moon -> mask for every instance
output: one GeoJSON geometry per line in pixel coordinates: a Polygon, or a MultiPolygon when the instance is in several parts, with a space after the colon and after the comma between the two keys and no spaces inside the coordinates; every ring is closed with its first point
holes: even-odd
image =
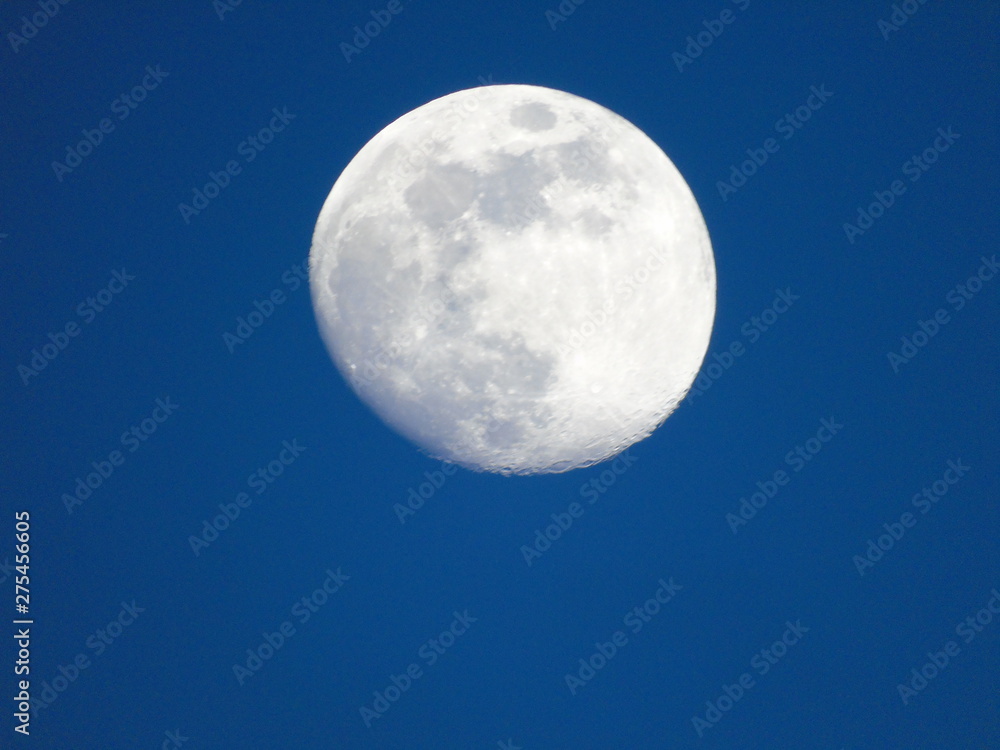
{"type": "Polygon", "coordinates": [[[514,475],[561,472],[602,462],[652,433],[678,405],[692,385],[706,353],[715,314],[716,282],[714,258],[706,225],[690,188],[666,154],[636,126],[600,105],[570,93],[532,85],[490,85],[451,93],[410,111],[381,130],[353,158],[336,181],[318,216],[310,254],[310,288],[319,330],[342,376],[383,421],[431,455],[475,470],[514,475]]]}

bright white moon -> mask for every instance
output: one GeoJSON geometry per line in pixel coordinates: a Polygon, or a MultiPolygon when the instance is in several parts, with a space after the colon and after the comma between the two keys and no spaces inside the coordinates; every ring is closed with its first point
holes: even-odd
{"type": "Polygon", "coordinates": [[[703,217],[684,179],[659,147],[631,123],[591,101],[558,90],[526,85],[496,85],[460,91],[425,104],[392,122],[361,149],[333,186],[316,224],[310,259],[312,297],[321,333],[341,373],[383,420],[431,454],[477,470],[523,474],[564,471],[605,460],[652,433],[676,407],[691,386],[707,350],[715,312],[716,283],[713,253],[703,217]]]}

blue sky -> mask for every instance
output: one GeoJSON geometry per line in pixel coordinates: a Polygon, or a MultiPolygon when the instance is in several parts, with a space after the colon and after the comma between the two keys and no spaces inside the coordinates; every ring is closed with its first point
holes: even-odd
{"type": "MultiPolygon", "coordinates": [[[[747,2],[525,4],[389,3],[145,3],[124,8],[48,0],[3,5],[0,74],[0,263],[4,281],[3,514],[0,551],[5,602],[15,595],[15,511],[30,514],[30,740],[16,734],[9,702],[1,726],[4,747],[197,748],[833,748],[991,747],[1000,744],[1000,578],[997,443],[997,11],[996,2],[823,3],[815,8],[747,2]],[[334,180],[358,150],[389,122],[429,100],[483,82],[539,84],[585,96],[628,118],[662,147],[690,183],[711,233],[719,282],[716,327],[697,388],[659,430],[616,462],[552,476],[505,478],[442,466],[384,427],[341,379],[317,334],[304,269],[315,219],[334,180]],[[239,345],[226,338],[254,310],[264,319],[239,345]],[[412,515],[396,511],[414,492],[425,501],[412,515]],[[371,22],[380,29],[362,48],[355,37],[371,22]]],[[[17,652],[5,634],[3,690],[14,696],[17,652]]]]}

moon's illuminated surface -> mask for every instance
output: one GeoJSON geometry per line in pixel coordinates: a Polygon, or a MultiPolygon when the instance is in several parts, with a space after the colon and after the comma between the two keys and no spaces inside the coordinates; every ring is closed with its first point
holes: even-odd
{"type": "Polygon", "coordinates": [[[310,256],[312,297],[321,333],[341,373],[383,420],[432,455],[478,470],[521,474],[562,471],[603,461],[650,434],[673,411],[689,389],[706,353],[715,312],[716,280],[711,244],[700,210],[683,177],[657,145],[631,123],[591,101],[560,91],[528,85],[495,85],[456,92],[423,105],[391,123],[362,148],[336,182],[319,215],[310,256]]]}

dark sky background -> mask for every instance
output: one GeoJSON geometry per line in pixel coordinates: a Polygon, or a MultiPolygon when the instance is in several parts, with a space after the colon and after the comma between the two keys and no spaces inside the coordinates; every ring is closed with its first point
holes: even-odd
{"type": "Polygon", "coordinates": [[[890,3],[622,2],[587,0],[560,21],[557,3],[407,2],[349,63],[340,47],[387,4],[244,1],[221,16],[211,1],[108,3],[6,2],[0,10],[0,270],[3,280],[2,694],[1,747],[57,748],[613,748],[994,748],[1000,746],[1000,578],[997,446],[998,3],[909,2],[897,29],[890,3]],[[560,88],[600,103],[635,123],[663,148],[692,186],[712,237],[718,276],[718,312],[701,384],[659,430],[631,450],[634,461],[533,478],[451,473],[385,427],[340,378],[317,333],[307,285],[295,285],[322,202],[349,159],[387,123],[434,98],[479,84],[479,79],[560,88]],[[28,739],[14,732],[14,512],[30,511],[30,691],[36,702],[28,739]],[[285,301],[231,354],[222,337],[277,288],[285,301]],[[575,501],[585,510],[530,567],[520,550],[575,501]],[[198,215],[183,217],[178,208],[233,159],[240,169],[198,215]],[[392,508],[434,477],[441,486],[403,524],[392,508]],[[367,727],[362,714],[414,664],[414,678],[367,727]],[[719,187],[771,138],[767,161],[733,191],[719,187]],[[240,514],[195,554],[189,539],[222,511],[240,514]],[[273,110],[294,115],[261,151],[240,144],[273,121],[273,110]],[[282,455],[291,462],[259,494],[247,478],[282,455]],[[656,596],[662,578],[676,592],[644,622],[627,614],[656,596]],[[110,475],[83,500],[66,502],[95,464],[110,475]],[[97,145],[59,169],[88,131],[97,145]],[[773,495],[744,510],[759,483],[773,495]],[[740,341],[741,357],[721,356],[740,341]]]}

